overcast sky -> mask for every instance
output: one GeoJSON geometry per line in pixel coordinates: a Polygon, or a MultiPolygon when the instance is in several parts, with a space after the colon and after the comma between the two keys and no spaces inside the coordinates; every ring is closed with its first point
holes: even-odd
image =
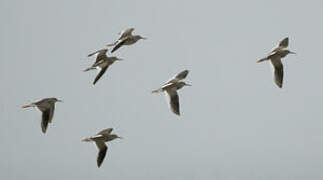
{"type": "Polygon", "coordinates": [[[175,0],[152,1],[88,0],[84,1],[0,0],[0,80],[1,84],[0,103],[0,160],[0,179],[48,180],[67,179],[86,180],[90,179],[193,180],[288,180],[321,180],[323,176],[323,125],[322,110],[323,104],[322,61],[323,2],[319,0],[299,1],[292,0],[280,1],[276,0],[268,1],[251,0],[245,1],[199,1],[175,0]],[[139,34],[149,39],[139,41],[135,45],[123,47],[113,54],[126,60],[112,65],[96,85],[91,85],[97,72],[81,72],[95,61],[87,57],[88,53],[103,48],[105,44],[113,42],[118,36],[117,32],[130,27],[135,27],[134,34],[139,34]],[[180,89],[181,117],[171,114],[163,94],[151,94],[151,90],[157,88],[168,79],[184,69],[191,70],[186,80],[194,86],[180,89]],[[266,55],[284,37],[290,37],[289,47],[297,55],[289,55],[283,60],[285,71],[283,90],[274,85],[270,63],[257,64],[256,61],[266,55]],[[96,165],[97,148],[92,144],[79,141],[84,137],[92,135],[107,127],[113,127],[115,133],[125,138],[109,142],[107,156],[100,169],[96,165]],[[22,109],[21,106],[46,97],[55,97],[63,99],[65,103],[57,103],[53,123],[49,125],[46,135],[42,134],[40,126],[41,113],[35,109],[22,109]]]}

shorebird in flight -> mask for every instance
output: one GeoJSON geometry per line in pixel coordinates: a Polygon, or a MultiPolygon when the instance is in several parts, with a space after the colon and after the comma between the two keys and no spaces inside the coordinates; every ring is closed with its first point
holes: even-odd
{"type": "Polygon", "coordinates": [[[42,132],[45,133],[46,133],[47,127],[48,127],[48,123],[51,123],[54,115],[55,105],[56,102],[62,102],[62,100],[58,100],[57,98],[46,98],[36,102],[35,102],[31,104],[22,106],[22,108],[37,107],[42,113],[42,117],[41,124],[42,132]]]}
{"type": "Polygon", "coordinates": [[[289,54],[296,54],[296,53],[289,51],[291,50],[285,49],[288,47],[289,41],[288,37],[286,38],[285,38],[274,48],[273,49],[268,56],[257,61],[257,63],[259,63],[265,61],[270,60],[274,70],[274,80],[276,84],[279,88],[282,88],[283,82],[283,78],[284,74],[283,65],[281,59],[285,57],[289,54]]]}
{"type": "Polygon", "coordinates": [[[118,33],[119,35],[119,36],[118,40],[111,44],[107,44],[106,46],[109,47],[111,46],[115,46],[119,41],[128,36],[131,36],[133,31],[134,31],[134,28],[130,28],[126,29],[118,33]]]}
{"type": "Polygon", "coordinates": [[[89,137],[84,139],[82,139],[82,141],[87,142],[95,142],[98,149],[99,150],[97,158],[97,166],[100,167],[106,155],[106,154],[108,148],[105,143],[106,142],[111,141],[118,138],[122,139],[122,137],[120,137],[114,134],[111,134],[113,128],[109,128],[101,131],[94,136],[89,137]]]}
{"type": "Polygon", "coordinates": [[[95,52],[88,55],[88,57],[95,55],[96,55],[96,60],[94,64],[90,67],[84,70],[84,72],[85,72],[96,69],[100,69],[100,71],[96,77],[93,83],[94,86],[97,82],[106,71],[110,65],[111,65],[116,61],[121,61],[122,59],[115,57],[108,57],[106,54],[108,50],[109,49],[102,49],[100,50],[95,52]]]}
{"type": "Polygon", "coordinates": [[[132,33],[134,30],[134,28],[129,28],[119,33],[120,35],[117,41],[111,44],[107,44],[106,46],[114,46],[114,47],[111,52],[112,53],[114,52],[122,46],[125,45],[131,45],[135,43],[139,40],[142,39],[147,39],[139,35],[132,35],[132,33]]]}
{"type": "Polygon", "coordinates": [[[191,85],[186,83],[183,81],[181,80],[185,79],[189,72],[188,70],[184,70],[176,75],[165,83],[163,85],[161,88],[154,90],[151,92],[154,93],[165,92],[168,96],[169,102],[169,106],[172,112],[177,115],[180,115],[180,110],[179,97],[177,93],[177,89],[178,90],[185,86],[191,86],[191,85]]]}

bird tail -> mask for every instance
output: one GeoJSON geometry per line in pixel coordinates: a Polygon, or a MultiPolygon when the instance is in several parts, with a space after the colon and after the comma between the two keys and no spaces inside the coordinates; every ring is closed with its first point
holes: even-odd
{"type": "Polygon", "coordinates": [[[24,108],[35,107],[35,105],[33,104],[28,104],[30,105],[25,105],[21,107],[24,108]]]}
{"type": "Polygon", "coordinates": [[[162,92],[162,88],[154,90],[153,89],[152,93],[157,93],[162,92]]]}
{"type": "Polygon", "coordinates": [[[89,67],[91,68],[88,68],[82,71],[86,72],[97,68],[93,67],[89,67]]]}
{"type": "Polygon", "coordinates": [[[267,58],[263,58],[259,60],[256,62],[259,63],[267,60],[267,58]]]}
{"type": "Polygon", "coordinates": [[[85,138],[80,141],[86,142],[89,142],[93,140],[90,138],[85,138]]]}

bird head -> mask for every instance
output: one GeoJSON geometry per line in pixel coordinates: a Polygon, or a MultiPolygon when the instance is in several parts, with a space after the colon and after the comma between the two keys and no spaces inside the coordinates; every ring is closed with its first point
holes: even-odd
{"type": "Polygon", "coordinates": [[[177,89],[180,89],[185,86],[192,86],[190,84],[183,82],[185,81],[180,81],[179,83],[178,81],[177,89]]]}
{"type": "Polygon", "coordinates": [[[124,138],[117,136],[119,135],[113,134],[110,135],[111,140],[118,139],[116,138],[122,139],[124,138]]]}
{"type": "Polygon", "coordinates": [[[289,50],[285,50],[287,51],[287,54],[296,54],[296,53],[289,50]]]}
{"type": "Polygon", "coordinates": [[[296,53],[289,50],[284,50],[280,52],[281,57],[284,57],[288,55],[289,54],[296,54],[296,53]]]}
{"type": "Polygon", "coordinates": [[[135,38],[137,40],[143,39],[145,40],[148,39],[139,35],[136,35],[135,38]]]}
{"type": "Polygon", "coordinates": [[[56,102],[64,102],[61,100],[56,98],[52,98],[53,101],[56,102]]]}
{"type": "Polygon", "coordinates": [[[123,59],[113,56],[114,57],[110,57],[110,58],[113,62],[118,61],[122,61],[123,59]]]}

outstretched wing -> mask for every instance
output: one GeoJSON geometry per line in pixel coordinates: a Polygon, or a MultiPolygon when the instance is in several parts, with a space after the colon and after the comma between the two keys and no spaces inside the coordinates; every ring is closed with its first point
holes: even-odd
{"type": "Polygon", "coordinates": [[[51,123],[54,115],[55,108],[55,104],[53,103],[52,103],[50,108],[49,109],[49,123],[51,123]]]}
{"type": "Polygon", "coordinates": [[[284,38],[281,42],[280,40],[279,47],[286,48],[288,47],[289,42],[289,38],[288,37],[284,38]]]}
{"type": "Polygon", "coordinates": [[[109,50],[107,48],[103,48],[105,49],[98,50],[94,52],[89,54],[88,57],[90,57],[96,54],[98,54],[102,53],[100,54],[104,53],[104,54],[109,50]]]}
{"type": "Polygon", "coordinates": [[[134,31],[134,28],[129,28],[125,30],[121,32],[120,31],[120,35],[119,40],[124,38],[128,36],[131,36],[133,31],[134,31]]]}
{"type": "Polygon", "coordinates": [[[94,86],[97,82],[105,72],[107,70],[108,66],[104,67],[100,70],[100,71],[98,75],[96,77],[93,83],[94,86]]]}
{"type": "Polygon", "coordinates": [[[45,109],[47,110],[42,111],[42,117],[41,124],[42,132],[45,133],[46,133],[46,132],[48,125],[48,124],[50,120],[50,109],[45,109]]]}
{"type": "Polygon", "coordinates": [[[186,78],[189,72],[189,70],[185,70],[181,72],[175,75],[176,76],[172,78],[165,83],[166,84],[177,82],[186,78]]]}
{"type": "Polygon", "coordinates": [[[98,151],[97,162],[97,166],[100,167],[105,158],[108,147],[106,146],[104,142],[100,141],[97,141],[95,142],[98,148],[99,152],[98,151]]]}
{"type": "Polygon", "coordinates": [[[108,50],[109,49],[104,48],[106,49],[102,49],[92,53],[87,56],[90,57],[94,55],[96,55],[96,62],[100,61],[101,60],[106,58],[107,57],[106,54],[108,50]]]}
{"type": "Polygon", "coordinates": [[[125,43],[127,39],[126,37],[125,39],[121,41],[112,49],[111,53],[112,53],[118,49],[125,44],[125,43]]]}
{"type": "Polygon", "coordinates": [[[279,42],[279,43],[276,47],[275,46],[271,52],[276,52],[284,49],[288,47],[289,42],[289,38],[287,37],[285,38],[279,42]]]}
{"type": "Polygon", "coordinates": [[[125,39],[121,41],[112,49],[111,53],[112,53],[118,49],[125,44],[125,43],[127,39],[125,39]]]}
{"type": "Polygon", "coordinates": [[[274,70],[274,80],[278,87],[281,88],[282,88],[283,82],[283,77],[284,73],[283,69],[283,65],[280,58],[275,58],[277,59],[271,60],[274,70]]]}
{"type": "Polygon", "coordinates": [[[113,130],[113,128],[108,128],[106,129],[105,129],[99,132],[97,135],[109,135],[113,130]]]}
{"type": "Polygon", "coordinates": [[[172,112],[177,115],[180,115],[180,110],[179,97],[175,88],[171,88],[173,89],[169,89],[166,91],[169,98],[169,106],[172,112]]]}

